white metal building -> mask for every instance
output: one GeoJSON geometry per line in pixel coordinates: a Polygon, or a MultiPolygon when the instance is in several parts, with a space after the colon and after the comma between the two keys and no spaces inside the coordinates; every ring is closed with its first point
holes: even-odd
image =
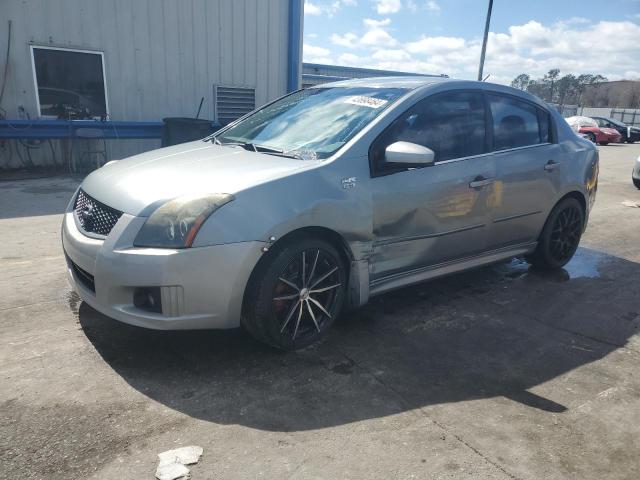
{"type": "MultiPolygon", "coordinates": [[[[6,80],[0,104],[2,120],[60,119],[75,112],[61,111],[61,103],[79,105],[86,116],[127,122],[158,121],[165,117],[194,117],[204,96],[200,117],[225,123],[258,106],[299,87],[302,49],[302,0],[0,0],[0,89],[6,67],[6,80]],[[7,50],[9,59],[7,67],[4,61],[7,50]]],[[[109,158],[115,158],[159,146],[159,140],[108,140],[109,158]]],[[[11,166],[4,164],[0,149],[0,168],[11,166]]]]}

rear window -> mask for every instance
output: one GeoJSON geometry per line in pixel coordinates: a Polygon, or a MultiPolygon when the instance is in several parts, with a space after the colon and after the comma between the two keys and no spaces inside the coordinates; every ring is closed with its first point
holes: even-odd
{"type": "Polygon", "coordinates": [[[550,121],[549,114],[526,102],[509,97],[490,94],[489,101],[491,112],[493,119],[494,149],[498,151],[550,142],[550,121]]]}

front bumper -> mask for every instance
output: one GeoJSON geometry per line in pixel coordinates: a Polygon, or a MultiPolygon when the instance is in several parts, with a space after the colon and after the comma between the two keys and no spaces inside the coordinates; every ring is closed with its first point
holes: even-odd
{"type": "Polygon", "coordinates": [[[233,328],[239,326],[244,291],[250,275],[262,252],[263,243],[255,241],[184,249],[137,248],[133,246],[133,240],[144,222],[144,218],[123,214],[109,235],[105,239],[91,238],[83,234],[78,227],[72,210],[65,214],[62,229],[62,242],[68,265],[67,271],[70,281],[82,299],[101,313],[125,323],[148,328],[167,330],[180,329],[233,328]],[[134,306],[134,291],[138,288],[161,287],[162,313],[153,312],[134,306]]]}
{"type": "Polygon", "coordinates": [[[618,134],[617,135],[611,134],[605,134],[602,141],[612,143],[621,143],[623,142],[622,137],[622,135],[618,134]]]}

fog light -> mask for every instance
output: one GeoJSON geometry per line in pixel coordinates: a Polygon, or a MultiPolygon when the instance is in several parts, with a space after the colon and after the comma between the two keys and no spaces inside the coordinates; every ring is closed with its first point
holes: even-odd
{"type": "Polygon", "coordinates": [[[161,294],[160,287],[141,287],[135,289],[133,297],[134,307],[151,312],[158,313],[162,313],[161,294]]]}

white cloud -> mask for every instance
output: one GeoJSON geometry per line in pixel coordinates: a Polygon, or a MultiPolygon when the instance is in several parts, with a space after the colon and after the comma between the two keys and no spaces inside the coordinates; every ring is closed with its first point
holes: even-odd
{"type": "Polygon", "coordinates": [[[397,13],[402,7],[401,0],[374,0],[376,10],[380,15],[397,13]]]}
{"type": "Polygon", "coordinates": [[[350,53],[344,53],[338,57],[338,64],[346,66],[362,66],[366,63],[366,59],[357,55],[350,53]]]}
{"type": "Polygon", "coordinates": [[[466,43],[465,39],[458,37],[447,37],[443,36],[433,37],[423,37],[417,41],[408,43],[406,47],[409,52],[423,54],[438,54],[447,51],[454,51],[465,48],[466,43]]]}
{"type": "Polygon", "coordinates": [[[313,46],[308,44],[304,44],[303,49],[304,47],[304,53],[313,56],[329,56],[331,52],[329,51],[331,50],[321,47],[313,46]]]}
{"type": "Polygon", "coordinates": [[[432,12],[440,12],[441,10],[441,8],[439,4],[434,0],[430,0],[426,2],[426,9],[432,12]]]}
{"type": "Polygon", "coordinates": [[[382,29],[377,28],[367,31],[361,38],[359,43],[364,46],[394,46],[397,42],[387,31],[382,29]]]}
{"type": "Polygon", "coordinates": [[[357,5],[357,0],[334,0],[329,2],[319,3],[313,3],[309,0],[305,0],[305,15],[309,15],[318,16],[323,14],[330,18],[331,18],[341,10],[343,6],[352,7],[357,5]]]}
{"type": "Polygon", "coordinates": [[[331,55],[331,51],[329,49],[315,46],[304,43],[303,46],[303,55],[304,61],[314,63],[320,63],[325,64],[332,63],[331,55]]]}
{"type": "Polygon", "coordinates": [[[355,33],[348,32],[343,35],[333,34],[331,35],[330,39],[333,44],[347,48],[354,48],[358,45],[359,38],[355,33]]]}
{"type": "Polygon", "coordinates": [[[304,4],[304,14],[307,15],[320,15],[322,12],[321,8],[317,5],[307,0],[304,4]]]}
{"type": "Polygon", "coordinates": [[[384,62],[398,62],[407,61],[411,59],[411,55],[404,50],[400,49],[379,49],[374,52],[371,56],[371,58],[377,61],[384,62]]]}
{"type": "Polygon", "coordinates": [[[591,23],[591,20],[583,17],[581,17],[576,16],[562,21],[561,23],[568,25],[575,25],[586,24],[591,23]]]}
{"type": "Polygon", "coordinates": [[[330,36],[331,43],[338,46],[351,49],[358,48],[391,47],[397,44],[397,40],[390,35],[383,27],[387,26],[391,23],[390,19],[377,20],[371,19],[364,19],[363,22],[367,30],[361,37],[352,32],[348,32],[342,35],[335,33],[330,36]]]}
{"type": "Polygon", "coordinates": [[[363,24],[368,28],[378,28],[390,25],[392,19],[386,18],[382,20],[378,20],[367,18],[363,19],[363,24]]]}
{"type": "MultiPolygon", "coordinates": [[[[539,78],[552,68],[560,68],[562,74],[600,73],[612,79],[634,79],[640,77],[640,49],[632,48],[640,37],[640,25],[629,20],[617,21],[584,22],[575,18],[549,24],[531,21],[518,25],[513,25],[503,32],[490,32],[484,70],[486,74],[491,74],[490,81],[507,84],[520,73],[526,73],[539,78]]],[[[314,61],[321,64],[316,58],[334,59],[340,64],[423,73],[445,73],[453,77],[475,79],[480,55],[481,37],[466,38],[455,36],[423,36],[401,44],[385,28],[390,24],[383,20],[364,19],[363,23],[367,30],[360,38],[355,32],[331,35],[331,42],[342,50],[346,48],[354,49],[357,54],[340,52],[334,55],[326,48],[319,51],[314,46],[309,53],[305,45],[305,61],[311,61],[308,56],[313,55],[314,61]]]]}

